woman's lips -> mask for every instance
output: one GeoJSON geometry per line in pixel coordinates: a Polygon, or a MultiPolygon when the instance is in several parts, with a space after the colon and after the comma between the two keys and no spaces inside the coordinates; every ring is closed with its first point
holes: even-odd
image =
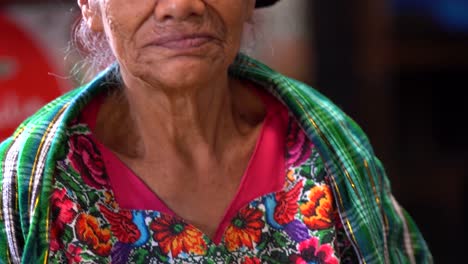
{"type": "Polygon", "coordinates": [[[210,35],[202,34],[204,35],[175,35],[163,37],[158,38],[157,40],[151,44],[169,49],[178,50],[185,50],[190,49],[197,48],[215,40],[215,38],[210,35]]]}

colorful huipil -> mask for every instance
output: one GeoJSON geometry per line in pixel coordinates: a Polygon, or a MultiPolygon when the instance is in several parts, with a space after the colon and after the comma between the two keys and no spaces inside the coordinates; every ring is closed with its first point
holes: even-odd
{"type": "Polygon", "coordinates": [[[432,258],[424,240],[408,214],[400,207],[391,194],[389,184],[380,162],[375,158],[368,140],[358,126],[327,99],[310,87],[281,75],[258,62],[240,54],[230,69],[230,76],[252,82],[269,92],[285,105],[291,115],[290,134],[296,140],[288,146],[286,153],[289,164],[283,190],[256,198],[239,210],[226,229],[220,243],[215,243],[198,229],[179,218],[154,211],[120,209],[115,200],[95,147],[87,136],[91,133],[87,127],[74,122],[84,107],[105,88],[114,67],[102,73],[92,82],[63,96],[46,106],[20,126],[14,136],[0,145],[1,206],[0,223],[0,261],[7,263],[335,263],[356,257],[359,263],[432,263],[432,258]],[[345,248],[348,240],[352,249],[352,254],[345,248]]]}
{"type": "MultiPolygon", "coordinates": [[[[334,249],[336,235],[335,228],[336,212],[330,186],[326,182],[327,176],[318,152],[295,121],[291,118],[288,123],[288,131],[284,146],[285,166],[276,166],[280,168],[288,168],[280,176],[284,177],[284,186],[281,190],[258,197],[238,210],[224,231],[221,241],[215,242],[198,229],[176,216],[159,211],[122,209],[113,192],[103,157],[87,124],[75,123],[69,127],[69,142],[63,147],[64,158],[58,161],[52,198],[50,261],[56,263],[77,263],[82,262],[105,263],[275,263],[299,263],[310,262],[334,264],[339,262],[339,256],[334,249]]],[[[138,195],[127,192],[126,195],[138,195]]]]}

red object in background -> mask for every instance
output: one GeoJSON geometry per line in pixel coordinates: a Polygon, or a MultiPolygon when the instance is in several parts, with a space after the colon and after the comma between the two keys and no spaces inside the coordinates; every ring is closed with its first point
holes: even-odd
{"type": "Polygon", "coordinates": [[[32,114],[45,104],[61,94],[59,85],[55,78],[48,73],[55,72],[46,58],[45,53],[37,42],[34,37],[30,36],[17,25],[6,17],[5,14],[0,13],[0,26],[2,39],[0,42],[0,142],[13,133],[15,128],[26,118],[32,114]]]}

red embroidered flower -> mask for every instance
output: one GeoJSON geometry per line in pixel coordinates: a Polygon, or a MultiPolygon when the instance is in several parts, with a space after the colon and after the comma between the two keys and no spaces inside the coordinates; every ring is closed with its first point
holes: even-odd
{"type": "Polygon", "coordinates": [[[261,263],[260,259],[259,259],[255,257],[245,257],[242,263],[243,264],[259,264],[261,263]]]}
{"type": "Polygon", "coordinates": [[[114,212],[110,210],[103,205],[98,204],[100,210],[111,225],[111,229],[112,233],[116,236],[119,241],[123,243],[133,243],[137,241],[141,237],[141,233],[138,229],[137,225],[132,221],[133,217],[131,211],[125,210],[121,210],[118,212],[114,212]]]}
{"type": "Polygon", "coordinates": [[[49,247],[51,251],[57,251],[63,248],[63,244],[60,238],[62,236],[63,232],[63,230],[58,228],[54,225],[52,225],[50,232],[50,242],[49,247]]]}
{"type": "Polygon", "coordinates": [[[290,168],[291,166],[295,167],[300,165],[310,157],[312,149],[312,144],[303,131],[295,121],[291,120],[289,123],[287,140],[286,143],[287,154],[286,161],[286,168],[290,168]]]}
{"type": "Polygon", "coordinates": [[[66,257],[68,261],[68,264],[79,263],[80,263],[82,259],[80,255],[82,250],[81,248],[76,246],[72,244],[71,243],[68,247],[68,249],[65,253],[66,257]]]}
{"type": "Polygon", "coordinates": [[[69,142],[70,146],[68,157],[72,165],[80,174],[83,180],[87,185],[97,189],[108,187],[108,183],[105,171],[104,163],[101,156],[96,147],[91,140],[87,137],[83,135],[75,135],[70,138],[69,142]]]}
{"type": "Polygon", "coordinates": [[[75,231],[78,239],[88,245],[93,252],[101,256],[107,256],[110,254],[112,246],[110,239],[111,237],[111,233],[109,229],[104,229],[100,228],[98,221],[95,217],[85,214],[80,214],[77,219],[75,227],[75,231]]]}
{"type": "Polygon", "coordinates": [[[154,219],[149,228],[154,231],[153,237],[158,243],[164,254],[171,252],[173,258],[176,258],[181,252],[192,253],[200,255],[205,253],[207,249],[207,245],[203,238],[203,234],[201,231],[177,218],[166,215],[161,215],[161,217],[154,219]]]}
{"type": "Polygon", "coordinates": [[[52,208],[55,218],[54,218],[56,222],[63,225],[72,222],[76,215],[76,207],[72,200],[67,197],[67,191],[64,187],[63,189],[55,189],[51,196],[51,200],[52,208]]]}
{"type": "Polygon", "coordinates": [[[253,249],[254,243],[258,243],[260,241],[262,230],[265,224],[262,218],[263,214],[261,210],[250,208],[245,208],[240,210],[237,216],[233,218],[225,233],[225,243],[229,251],[234,251],[243,246],[253,249]]]}
{"type": "Polygon", "coordinates": [[[77,213],[77,207],[73,201],[68,198],[66,189],[55,189],[52,194],[50,200],[52,211],[52,222],[51,229],[50,248],[53,252],[63,248],[63,244],[61,243],[60,239],[63,234],[65,225],[71,223],[75,217],[77,213]]]}
{"type": "Polygon", "coordinates": [[[330,189],[328,185],[315,185],[311,190],[309,194],[309,202],[300,206],[300,210],[304,217],[304,223],[311,229],[317,230],[318,229],[325,229],[330,227],[334,224],[333,222],[334,216],[333,197],[330,189]]]}
{"type": "Polygon", "coordinates": [[[275,221],[279,223],[280,225],[284,225],[293,221],[298,210],[299,205],[298,204],[298,199],[302,189],[303,185],[302,181],[301,181],[288,191],[283,191],[276,193],[275,197],[277,202],[275,209],[274,216],[275,221]]]}
{"type": "Polygon", "coordinates": [[[293,255],[291,258],[292,262],[298,264],[306,264],[310,263],[323,264],[338,264],[339,262],[337,258],[333,255],[334,253],[333,248],[329,244],[319,245],[319,241],[317,237],[313,237],[308,240],[304,241],[299,244],[299,248],[300,254],[298,255],[293,255]]]}

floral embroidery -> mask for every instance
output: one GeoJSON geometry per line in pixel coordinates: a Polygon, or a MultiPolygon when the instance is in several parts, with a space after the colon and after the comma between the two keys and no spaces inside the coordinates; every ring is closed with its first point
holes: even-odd
{"type": "Polygon", "coordinates": [[[77,219],[75,229],[76,227],[77,238],[81,241],[88,245],[93,252],[101,256],[105,256],[109,255],[112,247],[110,239],[111,235],[109,230],[100,228],[98,221],[95,217],[85,214],[80,214],[77,219]]]}
{"type": "Polygon", "coordinates": [[[175,217],[164,215],[162,215],[154,220],[149,227],[154,231],[153,237],[158,243],[164,254],[168,254],[170,252],[175,259],[181,252],[200,254],[204,254],[207,248],[207,246],[203,238],[202,232],[179,219],[175,217]]]}
{"type": "Polygon", "coordinates": [[[111,229],[112,233],[116,236],[119,241],[123,243],[134,243],[140,238],[141,234],[136,225],[132,221],[133,217],[131,211],[122,210],[118,213],[113,212],[101,204],[99,206],[100,210],[111,225],[111,229]]]}
{"type": "Polygon", "coordinates": [[[309,158],[311,154],[312,146],[311,142],[307,138],[307,137],[296,122],[289,122],[289,132],[287,137],[286,146],[287,150],[286,159],[286,168],[293,166],[295,167],[300,165],[309,158]]]}
{"type": "Polygon", "coordinates": [[[82,251],[82,249],[81,248],[74,245],[75,244],[71,244],[68,246],[68,250],[65,253],[67,260],[68,264],[79,263],[83,260],[82,259],[80,255],[82,251]]]}
{"type": "Polygon", "coordinates": [[[53,214],[52,219],[52,226],[51,233],[50,248],[53,252],[63,248],[63,245],[60,240],[63,234],[65,225],[71,223],[77,214],[76,209],[76,205],[66,195],[66,189],[55,189],[51,196],[51,206],[53,214]]]}
{"type": "Polygon", "coordinates": [[[72,165],[79,173],[86,184],[96,189],[100,189],[104,188],[109,187],[106,175],[105,174],[104,162],[96,147],[88,137],[84,135],[72,135],[69,141],[70,147],[70,151],[68,157],[72,165]]]}
{"type": "Polygon", "coordinates": [[[281,191],[277,193],[275,198],[277,203],[274,214],[274,219],[281,225],[287,224],[293,220],[298,210],[299,205],[298,204],[298,198],[301,192],[303,185],[301,181],[295,185],[291,190],[287,191],[281,191]]]}
{"type": "Polygon", "coordinates": [[[309,202],[300,206],[300,210],[304,217],[304,223],[311,229],[318,229],[316,230],[324,229],[332,227],[334,223],[333,220],[334,216],[333,199],[331,191],[329,185],[315,185],[311,190],[309,194],[309,202]]]}
{"type": "Polygon", "coordinates": [[[310,236],[309,231],[307,227],[303,222],[298,220],[294,220],[286,225],[284,228],[285,231],[294,241],[299,242],[303,241],[309,238],[310,238],[310,236]]]}
{"type": "Polygon", "coordinates": [[[243,264],[259,264],[261,263],[260,259],[259,259],[255,257],[245,257],[242,263],[243,264]]]}
{"type": "Polygon", "coordinates": [[[292,262],[298,264],[338,264],[339,262],[337,258],[333,254],[333,248],[328,244],[319,245],[319,239],[314,237],[299,244],[300,255],[293,255],[291,258],[292,262]]]}
{"type": "Polygon", "coordinates": [[[226,230],[225,235],[225,240],[226,246],[229,251],[234,251],[241,247],[245,246],[250,249],[253,249],[255,243],[259,243],[262,230],[263,226],[264,228],[263,212],[257,209],[247,207],[240,210],[236,217],[235,216],[226,230]]]}

